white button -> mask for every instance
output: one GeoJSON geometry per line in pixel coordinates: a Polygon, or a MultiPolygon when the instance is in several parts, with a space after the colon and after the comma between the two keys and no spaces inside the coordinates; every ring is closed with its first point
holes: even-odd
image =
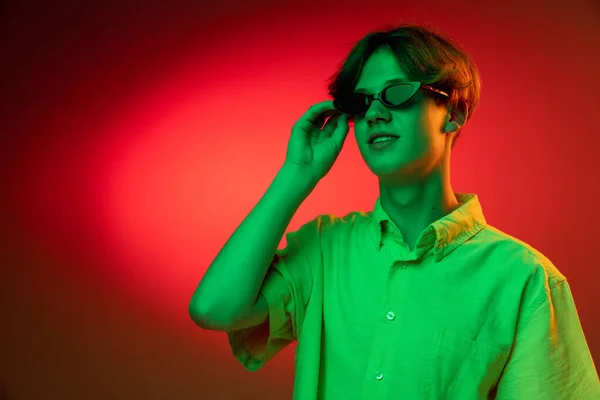
{"type": "Polygon", "coordinates": [[[376,371],[375,377],[377,380],[381,380],[383,377],[383,373],[379,372],[381,371],[376,371]]]}
{"type": "Polygon", "coordinates": [[[387,319],[391,321],[392,320],[395,318],[395,313],[393,311],[389,311],[386,316],[387,316],[387,319]]]}

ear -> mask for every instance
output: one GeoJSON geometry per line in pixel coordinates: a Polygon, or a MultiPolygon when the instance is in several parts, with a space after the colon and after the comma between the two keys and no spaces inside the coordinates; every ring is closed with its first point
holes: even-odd
{"type": "Polygon", "coordinates": [[[459,100],[457,106],[453,108],[451,108],[450,104],[446,104],[447,116],[446,115],[445,131],[448,133],[453,133],[459,130],[463,127],[466,122],[468,115],[468,110],[466,102],[463,100],[459,100]]]}

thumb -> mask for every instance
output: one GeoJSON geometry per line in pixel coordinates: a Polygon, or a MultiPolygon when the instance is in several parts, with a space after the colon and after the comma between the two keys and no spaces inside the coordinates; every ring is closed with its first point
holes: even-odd
{"type": "Polygon", "coordinates": [[[340,148],[344,142],[349,131],[348,116],[347,114],[341,114],[337,122],[337,125],[331,137],[331,138],[340,148]]]}

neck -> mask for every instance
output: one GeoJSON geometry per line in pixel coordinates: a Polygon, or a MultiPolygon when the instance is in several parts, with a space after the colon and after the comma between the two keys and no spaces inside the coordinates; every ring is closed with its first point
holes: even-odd
{"type": "Polygon", "coordinates": [[[419,236],[428,225],[444,217],[458,207],[459,203],[451,187],[450,180],[449,168],[441,168],[434,171],[425,179],[418,182],[386,183],[379,181],[381,205],[404,236],[404,240],[412,250],[419,236]]]}

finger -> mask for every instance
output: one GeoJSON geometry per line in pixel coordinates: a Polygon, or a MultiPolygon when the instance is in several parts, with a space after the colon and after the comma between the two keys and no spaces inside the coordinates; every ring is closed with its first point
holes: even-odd
{"type": "Polygon", "coordinates": [[[336,127],[331,136],[332,140],[341,148],[349,132],[348,117],[346,114],[342,114],[337,121],[336,127]]]}
{"type": "Polygon", "coordinates": [[[336,125],[336,121],[338,117],[335,116],[330,118],[329,119],[325,124],[322,129],[320,129],[316,130],[315,138],[314,138],[317,143],[319,143],[330,138],[334,130],[336,125]]]}
{"type": "Polygon", "coordinates": [[[331,136],[336,128],[340,115],[335,115],[331,117],[330,117],[323,127],[321,133],[326,137],[331,137],[331,136]]]}
{"type": "Polygon", "coordinates": [[[310,106],[307,112],[296,121],[295,126],[306,132],[312,132],[317,128],[317,136],[320,136],[320,131],[326,119],[329,117],[340,113],[333,105],[333,101],[324,101],[326,102],[317,103],[310,106]]]}
{"type": "Polygon", "coordinates": [[[306,121],[310,123],[315,124],[319,118],[326,118],[340,113],[333,104],[333,101],[325,101],[323,102],[317,103],[309,107],[308,111],[304,115],[306,121]]]}
{"type": "Polygon", "coordinates": [[[335,111],[326,111],[321,114],[321,115],[317,117],[314,123],[311,124],[316,127],[317,127],[319,131],[325,128],[325,126],[330,126],[329,122],[332,121],[332,123],[336,121],[337,117],[339,117],[340,113],[336,113],[335,111]],[[326,122],[327,119],[327,124],[326,122]]]}

